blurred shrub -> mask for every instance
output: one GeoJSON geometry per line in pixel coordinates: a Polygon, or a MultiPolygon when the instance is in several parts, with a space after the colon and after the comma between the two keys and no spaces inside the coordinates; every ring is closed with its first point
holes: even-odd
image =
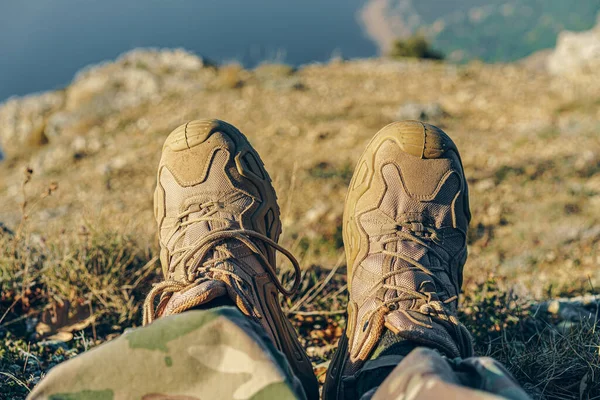
{"type": "Polygon", "coordinates": [[[404,39],[399,39],[395,40],[390,51],[389,56],[393,58],[413,58],[426,59],[443,60],[445,55],[431,48],[430,44],[425,37],[418,35],[404,39]]]}

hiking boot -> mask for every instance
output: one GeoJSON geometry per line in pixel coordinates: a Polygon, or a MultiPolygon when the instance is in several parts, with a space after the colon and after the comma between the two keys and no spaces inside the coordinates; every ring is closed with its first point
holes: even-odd
{"type": "Polygon", "coordinates": [[[151,323],[154,318],[180,313],[195,308],[205,308],[220,304],[234,304],[247,316],[261,324],[276,346],[287,358],[295,374],[302,382],[305,393],[309,399],[318,399],[318,385],[310,362],[297,339],[297,334],[280,307],[279,292],[289,297],[299,286],[300,272],[298,263],[289,252],[277,244],[281,229],[280,214],[275,192],[261,160],[244,135],[231,125],[219,120],[190,121],[174,130],[166,140],[158,170],[158,180],[154,202],[155,215],[158,225],[161,263],[165,280],[155,285],[148,295],[144,307],[144,324],[151,323]],[[281,252],[290,260],[295,270],[295,281],[291,289],[287,290],[277,278],[275,251],[281,252]],[[159,295],[160,300],[155,310],[155,300],[159,295]]]}
{"type": "Polygon", "coordinates": [[[415,347],[423,346],[436,349],[449,358],[472,356],[471,336],[457,318],[457,301],[462,283],[462,270],[467,257],[466,238],[470,216],[467,185],[458,151],[451,139],[439,128],[416,121],[404,121],[388,125],[375,135],[358,162],[346,199],[343,222],[343,236],[348,267],[349,297],[347,327],[330,365],[323,395],[328,400],[354,397],[357,383],[357,375],[368,360],[374,360],[393,346],[405,355],[415,347]]]}

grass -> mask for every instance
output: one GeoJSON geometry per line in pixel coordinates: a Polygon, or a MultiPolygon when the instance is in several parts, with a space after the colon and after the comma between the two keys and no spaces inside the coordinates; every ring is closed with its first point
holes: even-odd
{"type": "MultiPolygon", "coordinates": [[[[489,280],[466,292],[462,302],[461,319],[469,329],[475,340],[476,354],[493,357],[503,363],[533,398],[547,399],[596,398],[600,395],[600,383],[595,378],[600,372],[600,333],[596,329],[595,323],[589,320],[565,321],[533,303],[520,299],[509,291],[500,290],[496,280],[489,280]]],[[[596,302],[589,311],[593,315],[598,311],[596,302]]]]}
{"type": "Polygon", "coordinates": [[[68,241],[61,237],[52,242],[37,239],[33,236],[18,237],[14,235],[4,234],[0,237],[0,337],[2,337],[0,371],[7,372],[0,379],[0,398],[20,398],[35,385],[44,372],[53,366],[79,353],[85,349],[103,342],[123,332],[125,328],[139,325],[141,320],[141,301],[151,282],[157,278],[156,260],[147,249],[140,248],[130,239],[109,233],[90,230],[77,232],[68,241]]]}
{"type": "MultiPolygon", "coordinates": [[[[133,239],[109,232],[100,232],[90,229],[49,241],[30,236],[4,233],[0,237],[0,308],[2,312],[0,324],[0,399],[23,399],[50,368],[84,351],[119,335],[125,328],[139,326],[141,319],[141,302],[151,283],[159,279],[160,271],[153,251],[139,245],[133,239]]],[[[566,330],[564,321],[538,309],[533,303],[518,298],[512,292],[501,289],[503,283],[490,278],[484,282],[468,284],[461,305],[461,318],[473,334],[478,354],[491,356],[503,362],[534,398],[560,399],[597,397],[600,392],[599,364],[600,334],[590,322],[569,323],[566,330]]],[[[301,289],[292,298],[281,300],[294,324],[322,382],[327,365],[345,325],[344,314],[347,299],[345,266],[329,269],[314,266],[303,272],[301,289]]],[[[283,282],[292,279],[288,271],[281,274],[283,282]]]]}

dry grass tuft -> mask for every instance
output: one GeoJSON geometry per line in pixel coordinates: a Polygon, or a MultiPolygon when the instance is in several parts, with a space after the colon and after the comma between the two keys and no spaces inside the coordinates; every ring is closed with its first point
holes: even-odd
{"type": "Polygon", "coordinates": [[[495,280],[489,280],[468,291],[463,300],[461,320],[466,324],[475,339],[477,354],[492,357],[503,363],[534,399],[578,399],[597,398],[600,394],[600,383],[596,378],[600,373],[600,333],[596,328],[597,322],[598,302],[592,302],[586,309],[582,308],[570,313],[573,320],[567,319],[565,313],[559,316],[549,313],[547,309],[528,300],[520,299],[509,291],[501,290],[495,280]],[[585,314],[591,318],[580,318],[580,314],[585,314]]]}
{"type": "Polygon", "coordinates": [[[49,368],[92,346],[96,345],[120,334],[127,327],[139,326],[141,321],[141,304],[144,295],[157,274],[156,259],[149,250],[138,246],[131,239],[110,233],[84,229],[77,233],[48,242],[39,236],[31,235],[20,239],[8,233],[0,233],[0,337],[3,341],[0,345],[0,370],[13,374],[0,376],[0,398],[14,399],[26,394],[49,368]]]}

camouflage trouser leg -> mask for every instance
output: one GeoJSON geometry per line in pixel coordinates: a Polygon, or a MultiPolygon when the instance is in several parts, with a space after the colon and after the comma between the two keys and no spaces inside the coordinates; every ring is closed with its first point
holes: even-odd
{"type": "Polygon", "coordinates": [[[132,330],[113,340],[54,368],[30,395],[29,399],[70,400],[95,400],[138,399],[152,400],[233,399],[304,399],[305,395],[298,379],[294,377],[284,355],[275,348],[262,327],[245,317],[235,307],[219,307],[210,310],[192,311],[158,320],[149,326],[132,330]]]}
{"type": "Polygon", "coordinates": [[[435,351],[424,348],[417,348],[404,358],[383,382],[380,386],[365,394],[361,399],[388,400],[432,400],[443,399],[486,400],[504,399],[525,400],[529,398],[510,374],[501,364],[494,360],[486,357],[477,357],[465,359],[448,360],[435,351]]]}

